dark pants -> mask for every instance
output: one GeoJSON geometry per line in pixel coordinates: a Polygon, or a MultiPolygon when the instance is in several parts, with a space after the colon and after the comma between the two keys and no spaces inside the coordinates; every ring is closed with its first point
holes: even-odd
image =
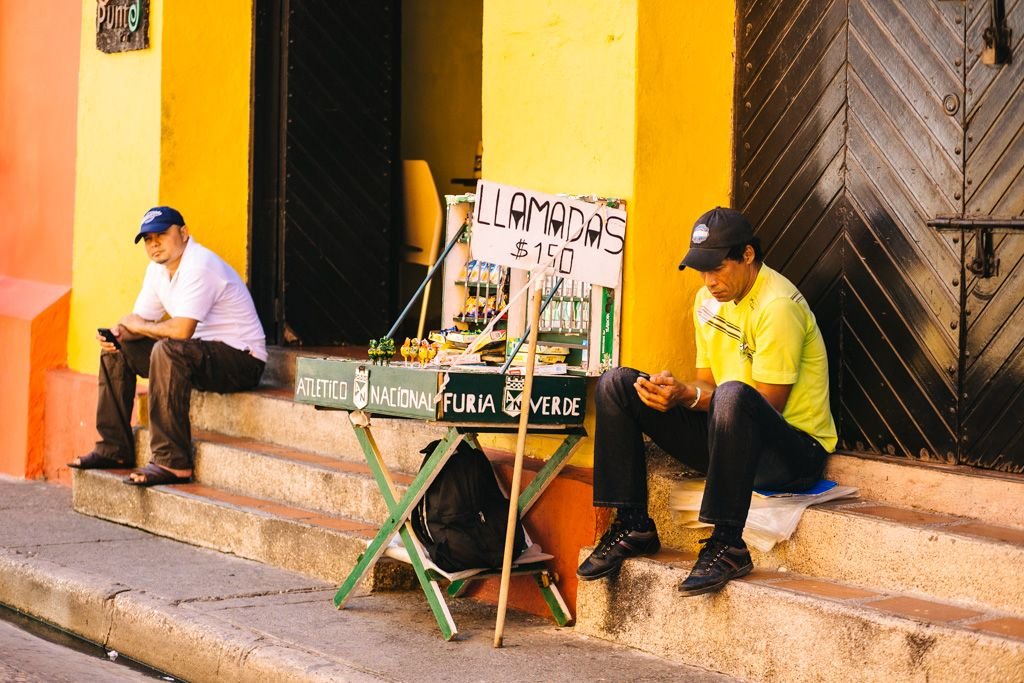
{"type": "Polygon", "coordinates": [[[715,390],[708,414],[678,407],[663,414],[642,404],[634,387],[638,372],[630,367],[608,370],[599,380],[596,390],[597,421],[595,438],[594,503],[598,507],[647,508],[647,470],[642,434],[647,434],[660,448],[690,467],[708,475],[699,519],[705,523],[744,526],[753,488],[796,492],[810,487],[820,479],[828,453],[813,437],[790,426],[754,388],[741,382],[725,382],[715,390]]]}
{"type": "Polygon", "coordinates": [[[265,364],[248,353],[219,342],[196,340],[141,340],[122,342],[121,352],[101,353],[96,425],[101,438],[95,449],[97,453],[128,463],[134,463],[134,440],[130,422],[137,376],[149,378],[149,420],[153,458],[157,464],[174,469],[192,469],[191,429],[189,412],[192,389],[225,393],[250,389],[258,384],[265,364]]]}

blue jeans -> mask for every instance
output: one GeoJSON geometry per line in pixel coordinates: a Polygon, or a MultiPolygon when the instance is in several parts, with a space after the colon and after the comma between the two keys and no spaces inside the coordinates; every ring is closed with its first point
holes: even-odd
{"type": "Polygon", "coordinates": [[[663,413],[644,406],[633,387],[639,371],[631,368],[616,368],[602,375],[596,389],[597,424],[595,437],[594,504],[601,507],[647,508],[647,467],[642,435],[647,434],[659,447],[689,467],[708,475],[699,520],[708,523],[743,527],[748,513],[753,488],[781,491],[800,491],[812,487],[821,477],[828,454],[815,438],[790,426],[754,387],[735,381],[722,383],[715,391],[707,414],[678,407],[663,413]]]}

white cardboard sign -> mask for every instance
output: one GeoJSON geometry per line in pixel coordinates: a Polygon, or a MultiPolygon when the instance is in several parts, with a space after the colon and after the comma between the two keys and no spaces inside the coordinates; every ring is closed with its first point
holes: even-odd
{"type": "Polygon", "coordinates": [[[559,276],[609,287],[617,287],[620,281],[626,224],[626,211],[600,203],[592,203],[561,196],[546,194],[480,179],[477,187],[471,243],[473,258],[483,261],[528,270],[539,265],[550,265],[559,276]]]}

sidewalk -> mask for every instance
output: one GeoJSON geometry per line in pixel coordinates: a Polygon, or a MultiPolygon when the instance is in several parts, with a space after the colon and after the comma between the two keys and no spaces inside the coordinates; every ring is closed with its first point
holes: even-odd
{"type": "Polygon", "coordinates": [[[492,648],[496,608],[468,600],[451,600],[451,610],[461,633],[455,642],[444,642],[422,595],[418,592],[359,594],[344,610],[335,610],[331,602],[336,586],[268,566],[150,535],[145,532],[81,515],[71,510],[70,489],[34,482],[22,482],[0,477],[0,603],[30,614],[180,678],[193,681],[574,681],[725,681],[733,679],[672,663],[555,627],[552,622],[514,612],[507,615],[503,649],[492,648]]]}

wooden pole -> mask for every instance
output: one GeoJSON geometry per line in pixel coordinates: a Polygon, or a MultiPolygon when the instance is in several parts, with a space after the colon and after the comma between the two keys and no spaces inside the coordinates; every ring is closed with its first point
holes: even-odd
{"type": "Polygon", "coordinates": [[[511,573],[512,557],[518,512],[518,502],[526,440],[535,363],[541,299],[542,293],[539,280],[531,300],[529,325],[530,333],[524,385],[521,400],[521,408],[512,482],[511,484],[507,530],[505,542],[494,643],[495,648],[502,647],[504,626],[511,573]]]}

